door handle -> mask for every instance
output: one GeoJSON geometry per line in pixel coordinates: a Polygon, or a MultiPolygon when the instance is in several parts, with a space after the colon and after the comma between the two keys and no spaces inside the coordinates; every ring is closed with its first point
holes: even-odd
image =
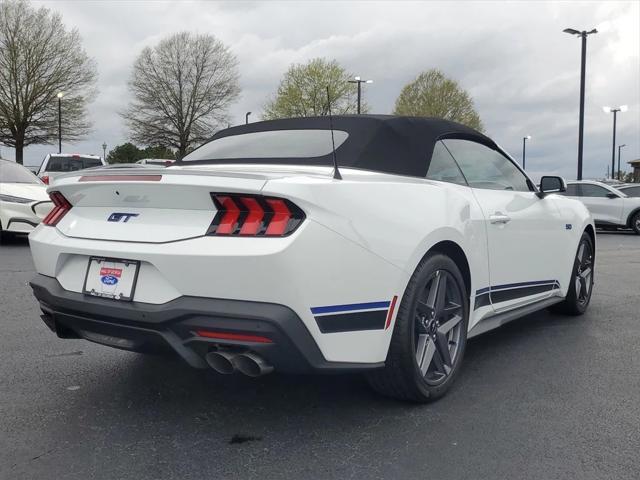
{"type": "Polygon", "coordinates": [[[489,219],[492,224],[504,224],[508,223],[511,219],[509,216],[504,214],[500,212],[497,212],[492,215],[490,215],[489,219]]]}

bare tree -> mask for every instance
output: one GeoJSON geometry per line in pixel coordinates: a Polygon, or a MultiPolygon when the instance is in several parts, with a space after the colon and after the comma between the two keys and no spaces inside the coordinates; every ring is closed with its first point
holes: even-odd
{"type": "Polygon", "coordinates": [[[61,104],[62,120],[62,135],[65,141],[75,141],[87,134],[90,128],[86,113],[86,105],[95,93],[95,84],[97,77],[95,64],[83,50],[77,29],[66,30],[59,15],[43,7],[36,10],[25,0],[8,0],[0,3],[0,143],[14,148],[17,163],[23,163],[23,148],[29,145],[54,143],[58,135],[58,93],[64,94],[61,104]]]}
{"type": "Polygon", "coordinates": [[[220,124],[226,124],[227,108],[239,95],[237,60],[227,47],[213,36],[208,34],[198,35],[183,31],[164,39],[154,48],[146,47],[135,61],[129,87],[134,99],[123,115],[130,127],[132,139],[139,144],[170,147],[176,149],[178,158],[182,158],[188,151],[209,138],[220,124]]]}

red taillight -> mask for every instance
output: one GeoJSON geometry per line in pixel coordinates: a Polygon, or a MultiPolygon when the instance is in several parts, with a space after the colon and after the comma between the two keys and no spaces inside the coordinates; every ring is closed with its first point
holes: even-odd
{"type": "Polygon", "coordinates": [[[41,179],[44,183],[48,185],[49,183],[49,176],[45,175],[46,176],[42,176],[41,179]]]}
{"type": "Polygon", "coordinates": [[[218,210],[206,235],[260,236],[276,237],[289,235],[301,224],[305,217],[304,212],[292,202],[286,199],[256,195],[244,194],[212,193],[211,196],[218,210]]]}
{"type": "Polygon", "coordinates": [[[72,207],[72,206],[60,192],[56,191],[52,191],[49,195],[51,199],[54,204],[54,207],[44,219],[42,223],[49,226],[55,226],[64,216],[72,207]]]}
{"type": "Polygon", "coordinates": [[[199,336],[207,338],[219,339],[224,340],[231,340],[248,342],[261,343],[273,343],[271,339],[262,336],[246,334],[224,332],[208,331],[204,330],[200,330],[195,333],[199,336]]]}

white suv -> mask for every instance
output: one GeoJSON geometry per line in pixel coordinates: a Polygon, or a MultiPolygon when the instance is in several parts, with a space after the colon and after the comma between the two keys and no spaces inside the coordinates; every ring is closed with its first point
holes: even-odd
{"type": "Polygon", "coordinates": [[[576,181],[567,183],[567,189],[564,195],[577,199],[583,202],[590,211],[597,227],[620,227],[633,229],[635,233],[640,234],[640,198],[629,197],[620,190],[601,182],[593,181],[576,181]]]}
{"type": "Polygon", "coordinates": [[[50,184],[51,179],[64,173],[80,170],[88,168],[102,166],[106,164],[100,156],[84,154],[61,154],[48,154],[44,159],[37,173],[45,184],[50,184]]]}

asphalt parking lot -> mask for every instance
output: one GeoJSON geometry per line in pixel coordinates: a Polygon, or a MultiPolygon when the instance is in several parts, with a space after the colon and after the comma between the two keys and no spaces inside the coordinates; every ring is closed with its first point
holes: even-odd
{"type": "Polygon", "coordinates": [[[583,318],[568,318],[543,312],[528,317],[470,341],[463,369],[451,393],[433,405],[412,405],[384,399],[372,394],[359,376],[296,377],[273,374],[256,380],[193,370],[177,360],[118,351],[79,340],[58,340],[41,322],[37,305],[27,284],[34,273],[26,238],[0,246],[0,479],[148,479],[279,478],[588,479],[638,479],[640,472],[640,237],[624,233],[598,234],[596,286],[590,309],[583,318]]]}

